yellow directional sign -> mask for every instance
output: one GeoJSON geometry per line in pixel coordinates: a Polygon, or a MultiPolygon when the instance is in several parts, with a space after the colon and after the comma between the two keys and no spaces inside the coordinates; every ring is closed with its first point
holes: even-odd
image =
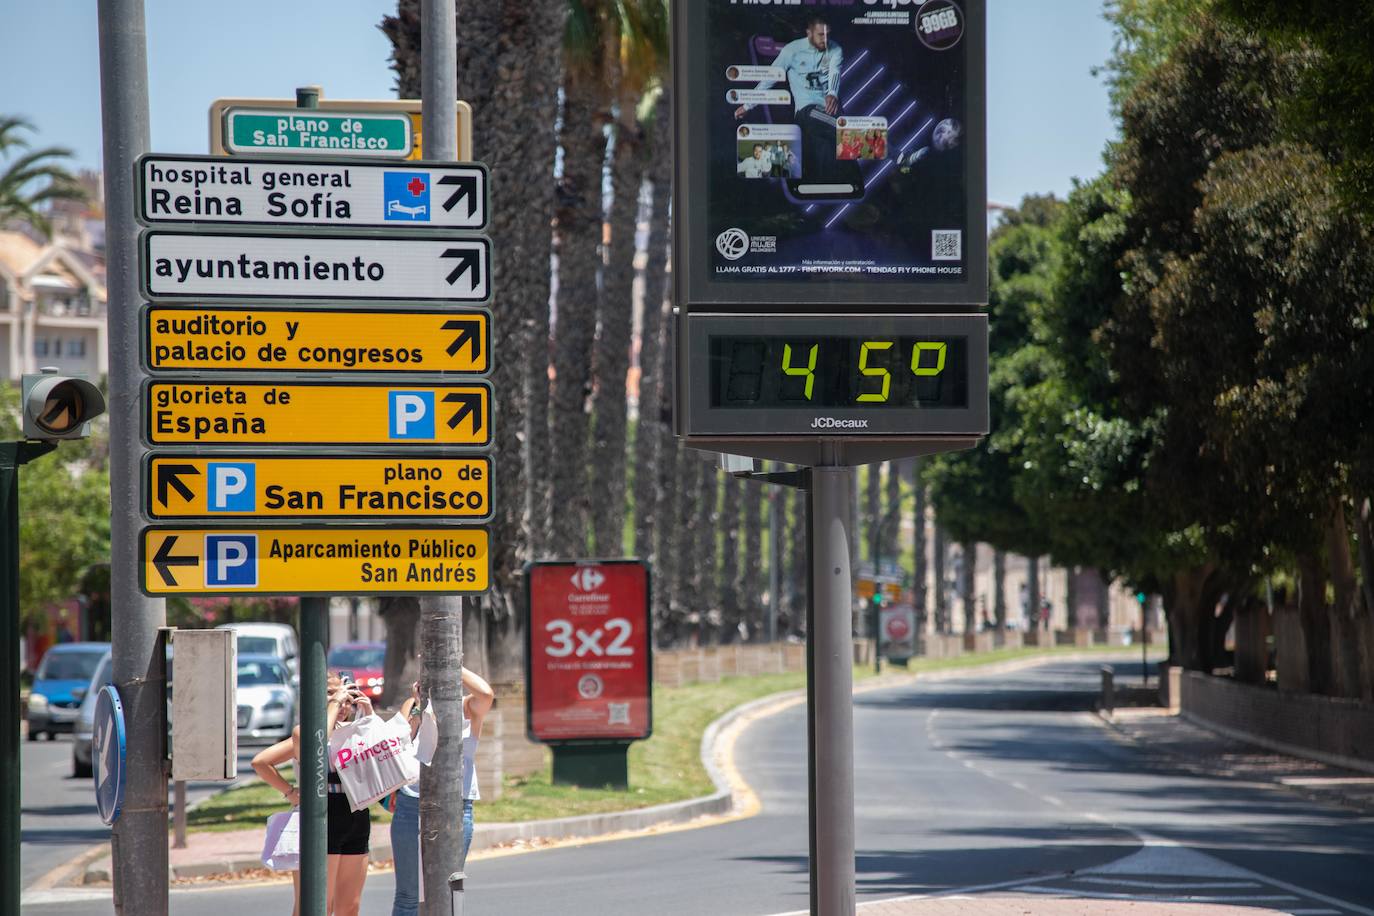
{"type": "Polygon", "coordinates": [[[344,372],[404,372],[484,374],[490,370],[490,315],[481,311],[437,313],[433,310],[384,311],[364,309],[286,309],[235,307],[184,307],[148,306],[144,313],[144,358],[148,370],[344,372]]]}
{"type": "Polygon", "coordinates": [[[491,461],[485,457],[394,457],[225,455],[212,458],[155,454],[145,465],[145,491],[150,519],[221,518],[308,519],[326,518],[448,520],[458,522],[481,522],[492,517],[491,461]]]}
{"type": "Polygon", "coordinates": [[[150,445],[294,445],[413,446],[436,445],[484,447],[491,441],[491,387],[484,382],[422,385],[373,381],[352,383],[247,381],[207,382],[153,380],[145,384],[145,432],[150,445]]]}
{"type": "Polygon", "coordinates": [[[142,590],[149,595],[178,594],[225,595],[244,594],[353,594],[430,593],[469,594],[483,592],[489,587],[490,567],[488,531],[481,528],[417,528],[399,529],[330,527],[326,528],[193,529],[145,528],[141,540],[140,573],[142,590]]]}

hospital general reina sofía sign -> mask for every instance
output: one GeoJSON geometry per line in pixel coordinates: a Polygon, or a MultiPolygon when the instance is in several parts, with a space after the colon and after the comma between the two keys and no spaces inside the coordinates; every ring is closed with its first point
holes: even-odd
{"type": "Polygon", "coordinates": [[[306,160],[255,157],[251,159],[157,154],[143,157],[138,163],[140,220],[143,224],[186,223],[281,226],[319,226],[399,229],[434,228],[481,231],[488,223],[488,172],[483,165],[411,161],[397,165],[355,162],[346,159],[306,160]]]}

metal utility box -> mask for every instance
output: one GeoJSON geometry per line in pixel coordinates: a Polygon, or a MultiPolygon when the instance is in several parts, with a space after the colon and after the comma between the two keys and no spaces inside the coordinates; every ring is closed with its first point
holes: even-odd
{"type": "Polygon", "coordinates": [[[236,706],[237,667],[236,634],[232,629],[177,630],[172,633],[172,696],[171,735],[172,779],[178,781],[214,781],[235,779],[237,775],[237,725],[236,706]]]}

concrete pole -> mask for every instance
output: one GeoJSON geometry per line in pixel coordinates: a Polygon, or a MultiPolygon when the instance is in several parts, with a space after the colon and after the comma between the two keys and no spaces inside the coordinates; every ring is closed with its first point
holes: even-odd
{"type": "Polygon", "coordinates": [[[111,584],[113,677],[126,715],[128,776],[123,810],[112,831],[115,912],[161,916],[168,912],[168,777],[165,752],[166,673],[158,630],[166,624],[165,601],[144,596],[138,586],[140,519],[138,474],[145,452],[140,440],[140,388],[143,378],[139,360],[137,232],[135,217],[134,161],[150,149],[144,0],[98,0],[98,18],[105,184],[111,496],[111,584]]]}
{"type": "Polygon", "coordinates": [[[813,665],[809,679],[813,682],[814,750],[814,809],[815,815],[813,912],[818,916],[852,916],[855,912],[855,858],[852,675],[853,645],[851,618],[850,522],[856,475],[853,468],[819,467],[812,469],[811,505],[813,629],[808,635],[813,644],[813,665]]]}
{"type": "MultiPolygon", "coordinates": [[[[422,768],[420,787],[421,853],[425,916],[449,916],[454,903],[449,878],[462,871],[462,694],[461,687],[463,598],[441,596],[421,598],[421,686],[423,699],[433,703],[439,730],[439,742],[432,765],[422,768]]],[[[426,160],[454,161],[457,157],[456,123],[457,75],[455,0],[421,0],[422,153],[426,160]]]]}

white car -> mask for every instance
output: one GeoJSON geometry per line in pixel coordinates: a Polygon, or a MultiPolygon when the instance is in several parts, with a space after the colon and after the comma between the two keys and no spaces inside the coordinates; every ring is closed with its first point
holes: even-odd
{"type": "Polygon", "coordinates": [[[292,627],[286,624],[249,622],[223,624],[216,628],[236,631],[237,655],[273,655],[284,663],[293,681],[298,677],[298,659],[299,651],[296,633],[292,627]]]}
{"type": "Polygon", "coordinates": [[[290,736],[295,723],[296,709],[296,698],[284,665],[273,655],[239,654],[237,661],[237,726],[240,739],[253,738],[281,739],[290,736]]]}

